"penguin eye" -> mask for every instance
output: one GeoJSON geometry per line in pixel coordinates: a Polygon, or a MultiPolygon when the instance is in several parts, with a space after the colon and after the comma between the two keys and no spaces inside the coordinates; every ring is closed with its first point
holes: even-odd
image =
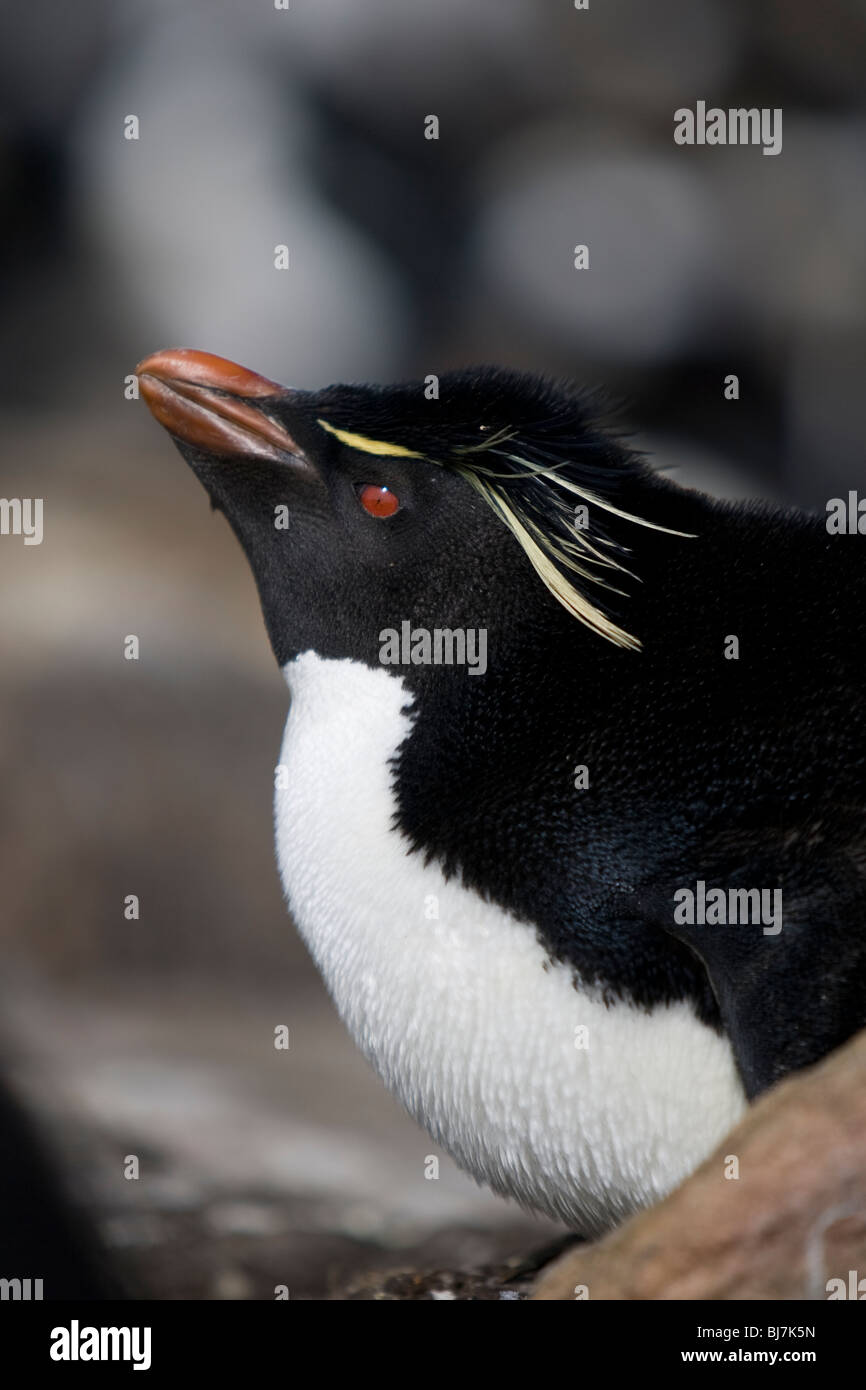
{"type": "Polygon", "coordinates": [[[379,518],[386,518],[395,514],[400,508],[399,498],[388,487],[381,485],[366,484],[361,486],[358,493],[360,502],[365,511],[372,516],[379,518]]]}

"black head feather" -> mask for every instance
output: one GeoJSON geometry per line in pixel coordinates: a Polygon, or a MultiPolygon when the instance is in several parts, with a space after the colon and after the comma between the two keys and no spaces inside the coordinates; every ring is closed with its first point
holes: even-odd
{"type": "Polygon", "coordinates": [[[621,493],[651,472],[641,455],[627,448],[608,426],[609,407],[602,398],[544,378],[484,367],[442,376],[439,396],[427,402],[417,381],[390,388],[384,393],[368,388],[330,388],[319,397],[328,413],[318,423],[350,447],[377,454],[424,458],[462,476],[512,532],[547,588],[574,617],[618,646],[637,649],[640,642],[612,620],[588,589],[592,585],[620,593],[613,582],[618,572],[627,574],[627,546],[610,531],[611,518],[656,530],[668,530],[617,505],[621,493]]]}

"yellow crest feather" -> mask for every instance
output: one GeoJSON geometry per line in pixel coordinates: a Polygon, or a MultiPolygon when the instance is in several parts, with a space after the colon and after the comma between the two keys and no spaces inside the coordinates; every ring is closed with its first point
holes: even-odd
{"type": "Polygon", "coordinates": [[[383,441],[373,440],[364,436],[337,428],[319,417],[316,422],[324,429],[335,437],[342,443],[357,450],[380,456],[393,456],[419,458],[424,456],[420,453],[401,446],[383,441]]]}

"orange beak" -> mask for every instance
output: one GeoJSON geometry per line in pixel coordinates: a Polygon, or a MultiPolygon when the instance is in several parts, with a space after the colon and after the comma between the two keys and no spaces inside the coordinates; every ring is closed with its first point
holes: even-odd
{"type": "Polygon", "coordinates": [[[180,441],[216,456],[251,456],[281,461],[288,455],[298,456],[301,452],[282,424],[267,413],[267,401],[287,396],[287,389],[237,364],[205,352],[189,349],[168,349],[145,358],[136,369],[142,395],[155,419],[180,441]]]}

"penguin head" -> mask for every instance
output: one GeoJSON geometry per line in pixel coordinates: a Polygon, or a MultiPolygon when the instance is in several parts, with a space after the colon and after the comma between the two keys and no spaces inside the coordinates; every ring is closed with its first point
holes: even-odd
{"type": "Polygon", "coordinates": [[[236,533],[252,568],[274,652],[281,667],[302,651],[378,664],[382,630],[398,630],[407,619],[415,628],[487,628],[491,637],[558,623],[584,627],[622,648],[640,645],[613,617],[604,590],[616,591],[609,578],[626,574],[618,528],[640,521],[624,508],[647,479],[645,465],[595,425],[587,402],[541,379],[491,367],[443,374],[432,400],[428,380],[387,387],[334,385],[316,392],[290,390],[231,362],[203,352],[178,348],[148,356],[137,368],[141,394],[236,533]],[[580,526],[581,514],[592,511],[592,526],[580,526]]]}

